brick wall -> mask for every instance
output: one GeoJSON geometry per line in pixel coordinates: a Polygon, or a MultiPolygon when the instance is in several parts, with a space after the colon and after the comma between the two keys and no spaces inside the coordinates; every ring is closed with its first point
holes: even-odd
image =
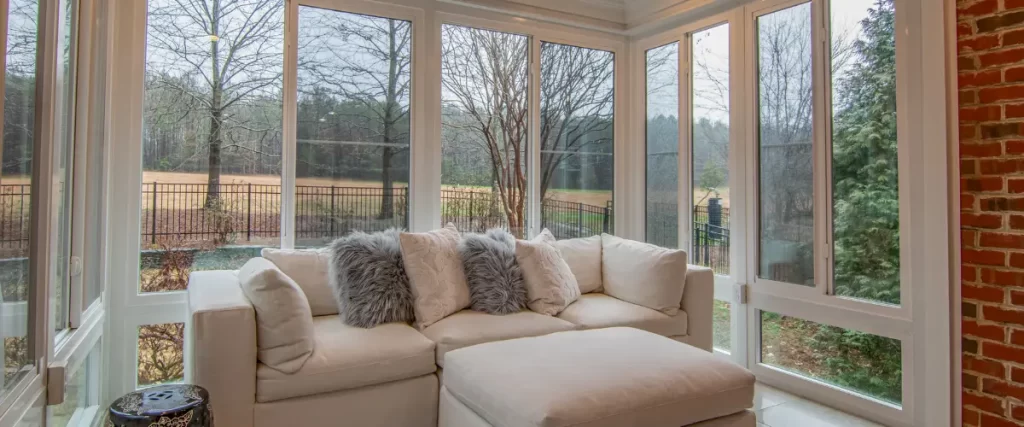
{"type": "Polygon", "coordinates": [[[963,425],[985,427],[1024,426],[1024,0],[957,0],[957,14],[961,187],[962,279],[963,425]]]}

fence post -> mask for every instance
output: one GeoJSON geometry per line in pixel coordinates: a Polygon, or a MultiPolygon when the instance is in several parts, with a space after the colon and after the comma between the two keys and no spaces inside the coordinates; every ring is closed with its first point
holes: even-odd
{"type": "Polygon", "coordinates": [[[583,212],[582,203],[577,203],[577,229],[578,229],[576,237],[582,237],[583,233],[583,212]]]}
{"type": "Polygon", "coordinates": [[[330,202],[330,207],[331,205],[330,212],[331,212],[330,219],[330,238],[335,236],[336,221],[335,206],[335,192],[336,188],[333,184],[331,187],[330,202]]]}
{"type": "Polygon", "coordinates": [[[252,184],[248,182],[247,189],[247,241],[251,241],[252,227],[252,184]]]}
{"type": "Polygon", "coordinates": [[[718,239],[721,237],[719,231],[722,224],[722,207],[720,198],[709,198],[707,207],[708,215],[708,223],[710,227],[708,228],[709,234],[709,238],[718,239]]]}
{"type": "Polygon", "coordinates": [[[474,212],[475,194],[471,190],[470,195],[468,223],[469,223],[468,228],[473,228],[474,212]]]}
{"type": "Polygon", "coordinates": [[[610,230],[611,210],[609,204],[611,202],[607,202],[604,208],[603,226],[603,233],[611,234],[610,230]]]}
{"type": "Polygon", "coordinates": [[[156,244],[157,236],[157,228],[156,224],[157,212],[157,190],[158,182],[153,182],[152,201],[151,226],[152,231],[151,242],[152,244],[156,244]]]}

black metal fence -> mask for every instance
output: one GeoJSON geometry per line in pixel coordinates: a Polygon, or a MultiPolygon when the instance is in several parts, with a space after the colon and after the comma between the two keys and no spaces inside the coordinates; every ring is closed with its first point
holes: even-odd
{"type": "MultiPolygon", "coordinates": [[[[167,239],[217,241],[221,242],[271,240],[280,236],[281,210],[281,186],[258,184],[221,184],[217,202],[207,205],[207,184],[144,183],[142,189],[142,237],[144,244],[155,245],[167,239]]],[[[328,240],[354,230],[372,232],[394,227],[408,228],[408,189],[403,187],[387,189],[378,188],[316,186],[296,186],[296,235],[299,240],[328,240]]],[[[697,206],[693,214],[692,246],[689,251],[692,263],[707,266],[722,274],[729,273],[729,211],[716,199],[709,199],[708,204],[697,206]]],[[[442,223],[455,223],[460,230],[480,232],[493,227],[509,227],[509,222],[498,196],[489,190],[442,189],[442,223]]],[[[548,199],[543,202],[541,212],[542,226],[548,228],[559,239],[589,236],[602,233],[614,233],[614,210],[611,201],[602,206],[548,199]]],[[[28,247],[30,185],[0,185],[0,249],[23,249],[28,247]]],[[[674,203],[663,206],[648,205],[648,237],[656,244],[676,247],[677,225],[674,203]]]]}

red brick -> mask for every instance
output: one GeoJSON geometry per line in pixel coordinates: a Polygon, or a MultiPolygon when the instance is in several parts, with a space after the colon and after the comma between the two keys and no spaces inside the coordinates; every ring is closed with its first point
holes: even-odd
{"type": "Polygon", "coordinates": [[[1010,46],[1015,45],[1024,44],[1024,30],[1015,30],[1004,33],[1002,38],[1002,46],[1010,46]]]}
{"type": "Polygon", "coordinates": [[[1024,398],[1024,386],[1014,384],[1001,380],[986,378],[982,378],[982,392],[1002,396],[1012,397],[1019,400],[1024,398]]]}
{"type": "Polygon", "coordinates": [[[1024,272],[1020,271],[1009,271],[995,270],[987,268],[980,269],[980,282],[987,284],[1005,286],[1011,286],[1024,287],[1024,272]]]}
{"type": "MultiPolygon", "coordinates": [[[[961,242],[964,248],[977,248],[977,240],[978,232],[974,230],[966,229],[961,229],[961,242]]],[[[965,259],[963,263],[968,263],[965,259]]]]}
{"type": "Polygon", "coordinates": [[[1017,178],[1015,179],[1008,179],[1007,184],[1007,188],[1010,193],[1024,193],[1024,178],[1017,178]]]}
{"type": "Polygon", "coordinates": [[[1005,253],[999,251],[987,250],[977,250],[964,248],[962,251],[962,261],[967,264],[995,266],[1005,266],[1005,253]]]}
{"type": "Polygon", "coordinates": [[[1006,154],[1010,155],[1015,154],[1024,154],[1024,141],[1020,140],[1015,140],[1011,141],[1005,141],[1006,147],[1006,154]]]}
{"type": "Polygon", "coordinates": [[[998,414],[1003,413],[1003,400],[992,397],[992,396],[963,392],[962,397],[962,401],[963,405],[975,408],[982,411],[998,414]]]}
{"type": "Polygon", "coordinates": [[[959,38],[969,36],[974,33],[973,24],[962,22],[957,25],[957,37],[959,38]]]}
{"type": "Polygon", "coordinates": [[[964,282],[973,282],[977,280],[977,268],[970,266],[961,266],[961,280],[964,282]]]}
{"type": "Polygon", "coordinates": [[[998,2],[995,0],[982,0],[982,1],[971,3],[972,4],[963,5],[964,2],[958,2],[957,11],[957,15],[960,20],[966,17],[973,17],[994,14],[998,9],[998,2]]]}
{"type": "Polygon", "coordinates": [[[975,125],[959,125],[959,133],[962,141],[965,140],[972,140],[978,137],[977,126],[975,125]]]}
{"type": "Polygon", "coordinates": [[[979,414],[977,410],[967,408],[963,408],[962,417],[963,427],[978,427],[980,423],[979,414]]]}
{"type": "Polygon", "coordinates": [[[965,38],[958,40],[958,44],[959,52],[962,54],[966,52],[976,52],[985,51],[1000,46],[999,38],[997,34],[988,34],[970,38],[965,38]]]}
{"type": "Polygon", "coordinates": [[[985,159],[979,162],[979,173],[986,175],[1004,175],[1016,173],[1024,169],[1024,159],[985,159]]]}
{"type": "Polygon", "coordinates": [[[998,229],[1002,227],[1002,220],[1003,216],[999,214],[983,213],[970,213],[966,212],[961,214],[961,225],[967,227],[985,229],[998,229]]]}
{"type": "Polygon", "coordinates": [[[983,302],[999,303],[1003,303],[1005,299],[1005,292],[1002,287],[973,284],[962,284],[961,291],[963,299],[985,301],[983,302]]]}
{"type": "Polygon", "coordinates": [[[972,159],[961,159],[960,171],[961,175],[973,175],[977,174],[978,170],[977,165],[977,161],[972,159]]]}
{"type": "Polygon", "coordinates": [[[1024,212],[1024,198],[1011,198],[999,196],[1000,197],[984,197],[979,200],[980,209],[983,211],[995,212],[1016,211],[1024,212]]]}
{"type": "Polygon", "coordinates": [[[997,157],[1003,154],[1002,144],[999,142],[983,142],[979,143],[960,143],[960,153],[961,157],[997,157]]]}
{"type": "MultiPolygon", "coordinates": [[[[1024,310],[1016,310],[1003,308],[999,306],[985,305],[982,309],[983,318],[988,321],[1020,325],[1024,325],[1024,310]]],[[[1024,349],[1017,349],[1019,357],[1024,361],[1024,349]]],[[[1005,360],[1012,360],[992,355],[986,353],[986,356],[993,358],[1005,360]]]]}
{"type": "Polygon", "coordinates": [[[1014,345],[1024,345],[1024,330],[1012,329],[1010,336],[1010,343],[1014,345]]]}
{"type": "Polygon", "coordinates": [[[1010,119],[1011,118],[1019,118],[1024,117],[1024,104],[1016,104],[1012,105],[1006,105],[1006,118],[1010,119]]]}
{"type": "Polygon", "coordinates": [[[958,57],[957,61],[957,65],[958,71],[968,71],[977,69],[977,59],[973,56],[968,57],[958,57]]]}
{"type": "Polygon", "coordinates": [[[1024,0],[1005,0],[1004,3],[1004,9],[1008,11],[1009,11],[1016,8],[1024,8],[1024,0]]]}
{"type": "Polygon", "coordinates": [[[991,176],[989,177],[984,177],[966,178],[961,180],[961,189],[966,191],[979,192],[999,192],[1003,190],[1003,178],[996,176],[991,176]]]}
{"type": "Polygon", "coordinates": [[[1004,82],[1009,83],[1024,81],[1024,67],[1015,67],[1013,68],[1007,68],[1004,73],[1004,82]]]}
{"type": "Polygon", "coordinates": [[[1002,65],[1013,64],[1024,62],[1024,49],[1011,49],[997,52],[987,53],[979,55],[979,61],[982,68],[1002,65]]]}
{"type": "Polygon", "coordinates": [[[980,246],[984,247],[988,247],[1012,249],[1024,249],[1024,235],[990,232],[984,232],[980,234],[980,246]]]}
{"type": "Polygon", "coordinates": [[[973,105],[977,103],[977,98],[976,91],[972,90],[961,90],[959,93],[959,106],[973,105]]]}
{"type": "MultiPolygon", "coordinates": [[[[1018,85],[1009,86],[994,88],[984,88],[979,91],[979,102],[985,104],[994,103],[1005,100],[1024,99],[1024,86],[1018,85]]],[[[1024,54],[1024,49],[1019,50],[1024,54]]],[[[1024,60],[1024,56],[1023,54],[1021,60],[1024,60]]]]}
{"type": "MultiPolygon", "coordinates": [[[[974,320],[962,320],[962,331],[964,335],[987,339],[1002,342],[1006,340],[1006,332],[1004,326],[987,323],[979,323],[974,320]]],[[[970,370],[981,373],[1001,377],[1002,374],[998,375],[991,373],[987,370],[975,369],[970,370]]],[[[965,366],[967,364],[965,356],[965,366]]]]}
{"type": "Polygon", "coordinates": [[[994,415],[983,412],[979,412],[979,421],[977,425],[980,427],[1021,427],[1020,424],[1007,420],[998,415],[994,415]]]}
{"type": "MultiPolygon", "coordinates": [[[[1002,117],[1001,107],[997,105],[987,105],[983,106],[965,108],[961,108],[959,112],[959,119],[961,123],[999,121],[1002,117]]],[[[1017,105],[1022,108],[1014,109],[1015,113],[1019,111],[1024,112],[1024,105],[1017,105]]],[[[1007,110],[1009,113],[1009,106],[1008,104],[1007,110]]]]}
{"type": "Polygon", "coordinates": [[[960,198],[960,202],[961,210],[967,210],[974,209],[975,196],[968,194],[961,194],[960,198]]]}
{"type": "Polygon", "coordinates": [[[1019,383],[1024,383],[1024,369],[1019,368],[1011,365],[1010,370],[1010,377],[1011,381],[1019,383]]]}
{"type": "Polygon", "coordinates": [[[1010,267],[1024,269],[1024,253],[1011,253],[1009,259],[1009,263],[1008,263],[1010,267]]]}
{"type": "MultiPolygon", "coordinates": [[[[960,89],[970,88],[968,87],[989,86],[1003,82],[1002,81],[1002,74],[1001,70],[995,69],[977,72],[963,72],[958,75],[958,82],[960,89]]],[[[971,94],[972,99],[971,102],[973,102],[973,92],[966,92],[971,94]]]]}
{"type": "Polygon", "coordinates": [[[1011,290],[1010,295],[1010,300],[1012,305],[1019,306],[1024,306],[1024,291],[1016,290],[1011,290]]]}
{"type": "Polygon", "coordinates": [[[1016,403],[1010,403],[1011,407],[1010,412],[1011,417],[1017,420],[1024,420],[1024,405],[1016,403]]]}

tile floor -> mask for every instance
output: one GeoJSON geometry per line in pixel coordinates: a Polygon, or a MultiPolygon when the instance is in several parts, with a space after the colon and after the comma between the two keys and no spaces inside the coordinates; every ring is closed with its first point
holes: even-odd
{"type": "Polygon", "coordinates": [[[810,401],[763,384],[757,382],[755,390],[754,406],[759,427],[881,427],[880,425],[810,401]]]}

